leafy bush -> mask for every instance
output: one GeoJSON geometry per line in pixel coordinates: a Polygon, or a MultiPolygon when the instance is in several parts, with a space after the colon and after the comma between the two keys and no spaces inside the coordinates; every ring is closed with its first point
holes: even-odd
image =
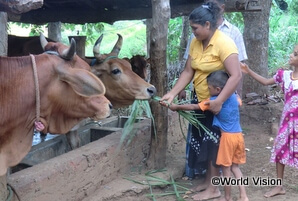
{"type": "Polygon", "coordinates": [[[286,65],[289,58],[289,54],[291,54],[293,50],[294,45],[297,44],[298,30],[298,0],[285,0],[288,4],[288,9],[285,11],[280,10],[277,5],[275,1],[273,5],[272,5],[269,22],[270,27],[269,38],[268,57],[269,55],[269,72],[274,72],[280,67],[286,65]]]}

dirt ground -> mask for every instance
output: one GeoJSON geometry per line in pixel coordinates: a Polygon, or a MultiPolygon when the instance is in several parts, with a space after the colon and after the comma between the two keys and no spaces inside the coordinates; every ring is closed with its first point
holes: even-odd
{"type": "MultiPolygon", "coordinates": [[[[276,135],[279,119],[283,106],[282,102],[276,103],[269,102],[268,104],[260,104],[250,105],[244,104],[241,108],[241,122],[243,131],[245,138],[245,142],[247,150],[247,163],[240,166],[244,177],[249,177],[249,186],[246,187],[247,193],[250,201],[261,201],[265,200],[282,201],[293,201],[297,200],[298,192],[298,184],[297,180],[298,176],[298,170],[293,168],[285,167],[284,186],[286,190],[286,194],[277,196],[270,198],[266,198],[262,195],[272,188],[269,186],[257,186],[253,184],[252,179],[253,177],[270,178],[276,178],[275,164],[269,162],[272,147],[275,135],[276,135]]],[[[181,131],[177,128],[175,133],[169,134],[168,139],[169,143],[168,160],[172,161],[177,160],[184,161],[185,153],[185,141],[181,141],[181,131]]],[[[203,181],[202,175],[197,177],[191,181],[186,181],[182,179],[182,174],[174,181],[181,185],[190,189],[194,187],[203,181]]],[[[125,200],[137,201],[138,200],[147,201],[154,200],[145,196],[147,194],[151,192],[149,191],[140,194],[135,198],[126,195],[125,200]]],[[[161,188],[153,188],[152,190],[154,195],[169,192],[174,192],[172,184],[161,188]]],[[[155,196],[155,200],[160,201],[170,201],[179,200],[173,195],[169,196],[155,196]]],[[[196,193],[192,193],[187,195],[183,193],[179,195],[186,201],[194,200],[191,197],[196,193]]],[[[239,192],[237,187],[232,187],[233,200],[237,200],[239,192]]],[[[171,164],[169,168],[175,168],[175,163],[169,163],[171,164]]],[[[177,163],[177,168],[181,168],[181,163],[177,163]]],[[[223,187],[219,187],[222,194],[223,194],[223,187]]]]}

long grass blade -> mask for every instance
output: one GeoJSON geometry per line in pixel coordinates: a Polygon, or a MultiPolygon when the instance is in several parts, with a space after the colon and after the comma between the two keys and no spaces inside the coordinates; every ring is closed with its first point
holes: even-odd
{"type": "MultiPolygon", "coordinates": [[[[199,118],[203,118],[205,116],[201,114],[196,114],[195,112],[191,111],[186,111],[180,110],[178,111],[177,111],[179,115],[183,117],[185,119],[191,124],[197,128],[199,132],[199,135],[202,136],[200,132],[200,128],[211,138],[216,142],[217,142],[217,140],[215,136],[213,135],[212,134],[208,128],[199,121],[199,118]]],[[[152,99],[155,101],[160,101],[161,99],[161,97],[155,96],[152,99]]],[[[179,104],[181,104],[181,102],[176,103],[179,104]]],[[[170,103],[165,102],[168,104],[170,103]]]]}
{"type": "Polygon", "coordinates": [[[134,129],[134,125],[137,121],[138,119],[146,117],[151,119],[154,131],[155,137],[156,139],[156,128],[154,118],[152,114],[150,106],[148,101],[146,100],[135,100],[133,104],[130,107],[130,113],[129,117],[125,123],[123,129],[122,128],[122,133],[118,149],[123,145],[125,140],[127,140],[125,144],[125,146],[128,146],[132,141],[136,134],[136,130],[134,129]]]}

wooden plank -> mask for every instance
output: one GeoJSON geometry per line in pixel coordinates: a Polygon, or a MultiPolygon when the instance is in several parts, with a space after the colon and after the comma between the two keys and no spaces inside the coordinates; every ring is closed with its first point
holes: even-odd
{"type": "Polygon", "coordinates": [[[43,5],[43,0],[8,0],[10,1],[4,0],[0,0],[0,11],[3,11],[9,13],[20,14],[28,12],[28,11],[37,9],[42,7],[43,5]]]}

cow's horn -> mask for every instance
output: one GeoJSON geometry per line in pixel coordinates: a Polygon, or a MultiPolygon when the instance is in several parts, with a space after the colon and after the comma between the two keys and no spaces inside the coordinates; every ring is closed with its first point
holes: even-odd
{"type": "Polygon", "coordinates": [[[99,60],[101,60],[100,48],[100,44],[103,38],[103,33],[97,40],[94,45],[93,50],[94,56],[99,60]]]}
{"type": "Polygon", "coordinates": [[[44,35],[41,33],[40,34],[40,42],[43,49],[44,50],[45,50],[45,46],[46,46],[48,42],[44,35]]]}
{"type": "Polygon", "coordinates": [[[116,43],[111,52],[111,53],[115,53],[118,57],[118,55],[122,47],[123,39],[121,35],[120,34],[116,34],[118,35],[118,39],[116,43]]]}
{"type": "Polygon", "coordinates": [[[76,52],[76,43],[74,38],[71,38],[71,44],[69,48],[63,51],[63,52],[60,56],[65,59],[67,60],[71,60],[75,54],[76,52]]]}

